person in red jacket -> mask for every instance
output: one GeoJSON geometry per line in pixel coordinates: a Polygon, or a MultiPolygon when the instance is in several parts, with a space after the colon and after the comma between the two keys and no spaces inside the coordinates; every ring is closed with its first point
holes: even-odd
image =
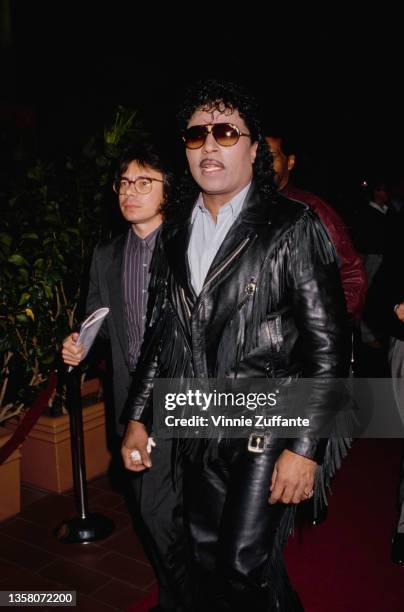
{"type": "Polygon", "coordinates": [[[290,180],[290,174],[296,164],[296,156],[294,151],[290,149],[284,137],[268,135],[266,139],[273,158],[273,163],[278,191],[287,198],[306,203],[316,212],[327,229],[338,255],[341,279],[346,301],[348,312],[353,321],[357,321],[360,317],[364,305],[367,288],[367,278],[363,262],[360,256],[355,250],[345,224],[333,208],[321,198],[311,192],[295,187],[290,180]]]}

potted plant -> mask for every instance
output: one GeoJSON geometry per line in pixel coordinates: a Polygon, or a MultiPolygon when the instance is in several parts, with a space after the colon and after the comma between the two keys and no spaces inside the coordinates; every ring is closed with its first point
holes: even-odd
{"type": "MultiPolygon", "coordinates": [[[[1,494],[0,515],[0,522],[16,514],[20,511],[20,468],[21,454],[18,447],[4,462],[0,464],[0,490],[1,494]],[[7,492],[6,496],[3,492],[7,492]]],[[[0,427],[0,448],[10,439],[11,433],[0,427]]]]}
{"type": "MultiPolygon", "coordinates": [[[[78,155],[65,157],[51,162],[38,160],[4,193],[3,211],[0,224],[0,425],[7,422],[9,428],[16,428],[9,419],[20,416],[27,409],[38,392],[47,382],[50,372],[59,369],[58,349],[68,333],[75,328],[82,315],[80,297],[84,292],[83,279],[86,275],[95,243],[108,232],[104,205],[108,197],[112,169],[122,145],[136,134],[135,111],[119,107],[116,113],[112,127],[88,141],[78,155]]],[[[42,487],[60,491],[71,487],[71,469],[68,424],[68,416],[63,406],[63,380],[60,376],[57,388],[50,401],[47,412],[41,417],[23,446],[23,479],[36,478],[32,482],[42,487]],[[27,458],[30,448],[34,453],[34,459],[43,454],[48,467],[54,460],[54,484],[49,477],[40,478],[41,469],[27,458]],[[60,452],[55,450],[58,441],[68,449],[67,458],[59,459],[60,452]],[[55,446],[53,454],[48,449],[55,446]]],[[[93,452],[87,453],[88,475],[91,476],[91,459],[94,455],[94,430],[101,429],[105,438],[105,428],[102,403],[98,399],[94,406],[85,410],[84,429],[88,418],[87,436],[93,452]]]]}

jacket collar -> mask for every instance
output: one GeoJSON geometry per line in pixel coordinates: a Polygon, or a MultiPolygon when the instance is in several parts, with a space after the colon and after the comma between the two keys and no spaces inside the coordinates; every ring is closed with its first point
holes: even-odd
{"type": "MultiPolygon", "coordinates": [[[[242,211],[230,229],[218,251],[207,274],[201,294],[203,294],[206,286],[211,284],[213,280],[219,276],[222,269],[236,262],[249,247],[255,238],[270,222],[270,202],[263,198],[253,181],[247,194],[242,211]]],[[[191,283],[187,252],[192,228],[190,216],[175,235],[170,239],[167,251],[170,266],[178,283],[184,288],[193,301],[196,301],[196,296],[191,283]]]]}
{"type": "Polygon", "coordinates": [[[125,233],[116,239],[113,249],[111,262],[106,274],[107,278],[107,284],[111,306],[111,311],[118,339],[127,363],[129,359],[128,356],[129,351],[126,324],[126,318],[124,314],[123,299],[122,270],[125,241],[127,234],[125,233]]]}

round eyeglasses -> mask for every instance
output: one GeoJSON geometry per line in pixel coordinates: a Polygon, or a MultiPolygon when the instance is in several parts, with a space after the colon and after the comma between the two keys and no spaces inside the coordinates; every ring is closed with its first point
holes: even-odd
{"type": "Polygon", "coordinates": [[[161,179],[146,177],[139,177],[134,180],[131,180],[125,177],[121,177],[121,178],[113,183],[113,189],[117,194],[122,195],[126,195],[131,185],[133,185],[136,192],[142,195],[146,195],[152,191],[153,183],[154,181],[163,183],[164,181],[161,179]]]}
{"type": "Polygon", "coordinates": [[[241,136],[251,137],[249,133],[242,133],[236,125],[229,123],[218,123],[214,124],[196,125],[186,129],[182,137],[187,149],[198,149],[203,146],[209,133],[211,133],[215,139],[217,143],[221,146],[227,147],[236,145],[241,136]]]}

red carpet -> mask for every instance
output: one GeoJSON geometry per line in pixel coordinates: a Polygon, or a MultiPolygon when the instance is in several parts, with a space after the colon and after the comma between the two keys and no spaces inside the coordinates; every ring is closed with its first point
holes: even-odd
{"type": "Polygon", "coordinates": [[[355,442],[350,453],[333,482],[333,494],[329,500],[329,514],[326,523],[302,533],[298,532],[290,539],[285,555],[291,578],[302,599],[307,612],[404,612],[404,567],[396,566],[390,562],[390,543],[397,519],[396,506],[397,490],[403,441],[391,440],[360,440],[355,442]]]}
{"type": "MultiPolygon", "coordinates": [[[[358,440],[355,444],[333,482],[333,494],[329,500],[329,512],[327,521],[318,527],[299,530],[291,537],[285,553],[288,569],[293,583],[299,593],[307,612],[404,612],[404,568],[393,565],[390,561],[390,543],[397,519],[396,508],[396,499],[401,457],[402,442],[395,440],[358,440]]],[[[156,602],[156,592],[129,608],[125,612],[147,612],[156,602]]]]}
{"type": "Polygon", "coordinates": [[[132,606],[126,608],[125,612],[148,612],[150,608],[156,606],[158,602],[158,594],[157,589],[150,593],[144,598],[132,606]]]}

